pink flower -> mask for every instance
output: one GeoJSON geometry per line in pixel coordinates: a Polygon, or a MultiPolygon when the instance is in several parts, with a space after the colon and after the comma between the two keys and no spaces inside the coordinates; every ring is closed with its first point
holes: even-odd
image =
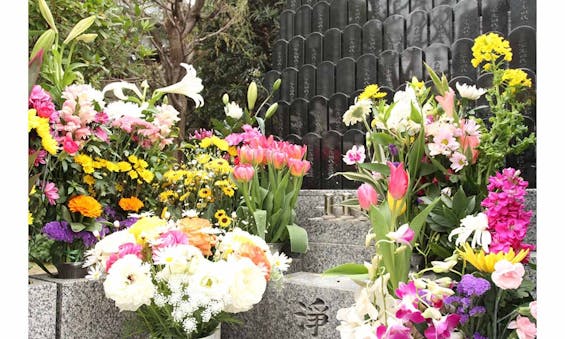
{"type": "Polygon", "coordinates": [[[398,243],[410,246],[410,244],[414,237],[415,233],[409,226],[408,224],[403,224],[403,225],[399,227],[397,231],[393,232],[389,232],[389,233],[385,235],[392,240],[398,243]]]}
{"type": "Polygon", "coordinates": [[[158,239],[156,244],[154,245],[154,249],[160,249],[160,248],[173,246],[181,244],[188,244],[189,242],[188,236],[183,232],[179,230],[170,230],[160,235],[158,239]]]}
{"type": "Polygon", "coordinates": [[[46,182],[43,187],[43,191],[48,200],[49,204],[51,205],[55,205],[56,201],[59,197],[58,190],[57,186],[54,183],[50,182],[46,182]]]}
{"type": "Polygon", "coordinates": [[[364,162],[366,157],[365,153],[365,149],[363,145],[358,146],[354,145],[351,149],[347,151],[345,155],[343,157],[343,161],[348,165],[353,165],[357,163],[362,163],[364,162]]]}
{"type": "Polygon", "coordinates": [[[531,303],[530,301],[529,307],[531,315],[537,320],[537,301],[532,301],[531,303]]]}
{"type": "Polygon", "coordinates": [[[95,135],[101,140],[105,142],[108,142],[109,138],[107,133],[103,128],[99,127],[94,130],[94,135],[95,135]]]}
{"type": "Polygon", "coordinates": [[[233,173],[235,180],[245,182],[249,182],[253,177],[255,173],[255,171],[252,165],[248,164],[239,164],[234,167],[233,172],[233,173]]]}
{"type": "Polygon", "coordinates": [[[455,93],[453,89],[449,88],[449,91],[445,92],[443,96],[435,96],[435,98],[448,116],[453,117],[455,93]]]}
{"type": "Polygon", "coordinates": [[[459,152],[454,152],[450,158],[449,159],[451,163],[450,168],[454,170],[456,172],[460,171],[464,166],[468,165],[467,157],[463,154],[459,152]]]}
{"type": "Polygon", "coordinates": [[[46,164],[45,158],[48,152],[42,149],[38,151],[38,150],[29,149],[28,152],[28,153],[30,156],[34,154],[35,153],[37,153],[37,155],[34,161],[34,166],[36,167],[40,165],[41,164],[46,164]]]}
{"type": "Polygon", "coordinates": [[[378,339],[408,339],[412,338],[411,333],[411,329],[405,326],[400,322],[395,322],[388,326],[382,325],[377,328],[376,334],[378,339]]]}
{"type": "Polygon", "coordinates": [[[36,109],[38,116],[44,118],[48,118],[52,121],[57,116],[57,112],[51,98],[50,94],[43,89],[40,85],[34,85],[30,94],[28,102],[29,107],[36,109]]]}
{"type": "Polygon", "coordinates": [[[120,245],[118,249],[118,253],[112,253],[106,262],[106,272],[108,272],[113,264],[118,260],[122,258],[127,255],[131,254],[136,256],[141,259],[143,259],[142,250],[142,246],[134,243],[125,243],[120,245]]]}
{"type": "Polygon", "coordinates": [[[283,168],[287,163],[288,156],[287,153],[279,150],[271,150],[266,153],[267,160],[268,162],[273,164],[274,168],[278,170],[283,168]]]}
{"type": "Polygon", "coordinates": [[[514,264],[505,259],[497,262],[494,267],[495,271],[491,275],[492,280],[495,284],[497,286],[502,289],[517,289],[521,285],[522,281],[525,271],[523,265],[519,263],[514,264]]]}
{"type": "Polygon", "coordinates": [[[378,200],[378,194],[372,185],[365,183],[359,186],[357,190],[357,194],[360,206],[362,209],[369,210],[371,205],[376,205],[378,200]]]}
{"type": "Polygon", "coordinates": [[[406,193],[408,188],[409,178],[408,173],[404,170],[402,161],[399,165],[395,165],[391,162],[388,162],[387,164],[390,170],[390,175],[388,183],[388,192],[395,200],[399,200],[403,198],[406,193]]]}
{"type": "Polygon", "coordinates": [[[419,293],[416,288],[414,281],[411,281],[407,284],[400,281],[399,286],[396,290],[397,297],[401,300],[398,306],[398,309],[395,315],[398,319],[410,321],[416,323],[420,323],[426,321],[422,314],[418,308],[419,293]]]}
{"type": "Polygon", "coordinates": [[[300,160],[293,158],[289,158],[288,161],[288,167],[289,165],[291,175],[296,176],[302,176],[306,174],[310,169],[311,165],[310,161],[306,160],[300,160]]]}
{"type": "Polygon", "coordinates": [[[475,136],[467,135],[466,136],[462,136],[459,141],[463,152],[467,153],[469,149],[470,150],[472,155],[472,159],[471,163],[473,164],[476,163],[479,154],[478,147],[480,143],[479,137],[475,136]]]}
{"type": "Polygon", "coordinates": [[[77,143],[74,141],[69,132],[69,134],[66,135],[63,142],[63,150],[71,155],[73,155],[78,151],[79,147],[78,143],[77,143]]]}
{"type": "Polygon", "coordinates": [[[508,329],[516,329],[517,334],[519,339],[532,339],[536,337],[537,333],[536,324],[531,322],[529,318],[518,315],[515,321],[511,321],[508,325],[508,329]]]}
{"type": "Polygon", "coordinates": [[[456,314],[449,314],[451,315],[444,316],[438,320],[433,320],[431,325],[425,330],[424,334],[427,339],[446,339],[450,338],[452,332],[457,326],[460,320],[460,316],[456,314]]]}
{"type": "MultiPolygon", "coordinates": [[[[194,135],[189,136],[198,140],[202,140],[206,138],[211,137],[213,136],[213,132],[211,131],[201,128],[199,129],[194,131],[194,135]]],[[[227,137],[226,140],[227,142],[227,137]]],[[[232,145],[231,143],[230,145],[232,145]]]]}

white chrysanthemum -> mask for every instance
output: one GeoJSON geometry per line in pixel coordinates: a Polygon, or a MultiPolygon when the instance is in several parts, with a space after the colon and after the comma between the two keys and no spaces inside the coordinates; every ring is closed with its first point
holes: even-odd
{"type": "Polygon", "coordinates": [[[393,97],[394,105],[386,122],[387,128],[401,132],[407,132],[411,135],[415,135],[419,130],[421,126],[410,119],[413,106],[421,114],[422,110],[419,105],[414,91],[410,86],[404,91],[397,91],[393,97]]]}
{"type": "Polygon", "coordinates": [[[110,269],[107,277],[103,284],[106,297],[115,301],[117,307],[122,311],[135,311],[142,305],[150,305],[151,301],[156,289],[152,282],[150,271],[150,266],[134,255],[126,255],[114,263],[110,269]]]}
{"type": "Polygon", "coordinates": [[[252,244],[256,246],[265,251],[269,250],[267,243],[261,238],[259,236],[253,235],[239,228],[236,228],[232,231],[227,233],[223,236],[221,241],[217,248],[220,253],[225,253],[238,252],[243,244],[252,244]]]}
{"type": "Polygon", "coordinates": [[[106,271],[106,262],[110,255],[118,252],[121,245],[127,243],[135,243],[135,237],[126,229],[109,234],[96,243],[93,249],[88,250],[86,254],[86,261],[83,267],[87,267],[98,264],[102,266],[102,270],[106,271]]]}
{"type": "Polygon", "coordinates": [[[196,296],[204,296],[209,299],[221,300],[225,298],[229,290],[229,285],[231,277],[229,275],[229,269],[226,261],[221,260],[221,261],[214,262],[204,261],[202,265],[199,266],[199,268],[192,277],[190,285],[192,294],[196,296]]]}
{"type": "Polygon", "coordinates": [[[266,282],[264,272],[248,258],[244,257],[241,258],[229,257],[227,267],[230,267],[232,278],[229,291],[230,296],[229,301],[224,310],[230,313],[235,313],[248,311],[256,304],[261,301],[266,288],[266,282]]]}
{"type": "Polygon", "coordinates": [[[350,106],[348,110],[344,114],[342,119],[345,125],[348,126],[353,125],[357,123],[365,120],[366,116],[370,114],[372,106],[372,101],[369,99],[357,100],[354,105],[350,106]]]}
{"type": "Polygon", "coordinates": [[[483,94],[487,92],[487,90],[482,88],[478,88],[474,85],[461,84],[457,81],[456,86],[456,87],[461,97],[466,98],[472,100],[476,100],[480,98],[483,94]]]}
{"type": "Polygon", "coordinates": [[[124,116],[135,118],[142,118],[142,111],[147,107],[141,107],[137,104],[132,102],[115,101],[107,105],[104,111],[108,116],[109,120],[112,121],[116,120],[124,116]]]}
{"type": "Polygon", "coordinates": [[[198,217],[199,213],[194,209],[190,209],[182,212],[182,217],[190,217],[188,218],[198,217]]]}
{"type": "Polygon", "coordinates": [[[158,265],[164,265],[162,272],[166,272],[160,277],[165,279],[171,275],[186,274],[193,274],[198,268],[200,264],[206,261],[199,249],[191,245],[185,244],[181,245],[171,246],[162,248],[156,251],[153,257],[154,263],[158,265]]]}
{"type": "Polygon", "coordinates": [[[224,109],[226,116],[231,117],[235,119],[239,119],[243,116],[243,111],[241,107],[236,103],[232,101],[225,106],[224,109]]]}
{"type": "Polygon", "coordinates": [[[461,226],[455,229],[449,234],[448,238],[449,242],[453,236],[457,235],[456,246],[462,246],[466,242],[468,237],[473,233],[473,237],[471,243],[471,247],[475,248],[476,245],[481,246],[484,251],[488,254],[488,248],[492,240],[491,234],[488,230],[488,218],[486,214],[481,212],[474,216],[471,215],[467,216],[461,220],[461,226]]]}

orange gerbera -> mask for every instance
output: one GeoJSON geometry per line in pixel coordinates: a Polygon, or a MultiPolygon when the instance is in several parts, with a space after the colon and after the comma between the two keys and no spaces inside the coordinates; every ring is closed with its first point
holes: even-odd
{"type": "Polygon", "coordinates": [[[193,218],[187,217],[179,220],[178,223],[182,232],[188,235],[189,239],[189,244],[199,248],[203,255],[208,256],[212,255],[211,248],[216,245],[217,240],[215,235],[203,232],[203,229],[212,227],[212,226],[209,220],[201,218],[193,218]]]}
{"type": "Polygon", "coordinates": [[[142,201],[133,195],[132,197],[126,198],[121,198],[119,202],[119,206],[125,211],[129,211],[138,212],[144,205],[142,201]]]}
{"type": "Polygon", "coordinates": [[[84,195],[78,195],[71,198],[68,204],[69,209],[73,212],[77,212],[86,217],[96,218],[100,216],[102,212],[102,206],[97,200],[90,196],[84,195]]]}

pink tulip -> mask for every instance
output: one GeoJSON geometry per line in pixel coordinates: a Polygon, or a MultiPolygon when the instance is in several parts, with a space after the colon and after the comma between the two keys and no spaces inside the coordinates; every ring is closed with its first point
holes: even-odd
{"type": "Polygon", "coordinates": [[[248,164],[241,164],[234,167],[233,172],[234,177],[237,181],[248,182],[252,179],[255,173],[255,171],[252,165],[248,164]]]}
{"type": "Polygon", "coordinates": [[[286,147],[286,152],[289,158],[298,159],[303,159],[304,156],[307,150],[307,146],[305,145],[303,146],[291,144],[287,144],[289,145],[286,147]]]}
{"type": "Polygon", "coordinates": [[[453,118],[454,105],[455,91],[454,93],[453,89],[449,88],[449,91],[445,92],[443,96],[435,96],[435,98],[448,116],[453,118]]]}
{"type": "Polygon", "coordinates": [[[537,333],[536,324],[531,322],[529,318],[518,315],[515,321],[511,321],[508,325],[508,329],[516,329],[517,334],[519,339],[532,339],[536,337],[537,333]]]}
{"type": "Polygon", "coordinates": [[[275,169],[279,170],[285,166],[287,162],[288,155],[284,152],[279,150],[271,150],[266,153],[267,155],[266,157],[268,162],[272,164],[275,168],[275,169]]]}
{"type": "Polygon", "coordinates": [[[364,210],[369,210],[372,205],[376,205],[378,200],[378,194],[372,185],[365,183],[360,185],[357,191],[358,200],[361,208],[366,209],[364,210]]]}
{"type": "Polygon", "coordinates": [[[390,175],[388,183],[388,193],[396,200],[400,200],[404,197],[406,193],[408,188],[409,178],[408,173],[404,170],[402,161],[399,165],[395,166],[392,162],[388,162],[387,164],[390,170],[390,175]]]}
{"type": "Polygon", "coordinates": [[[389,233],[385,235],[392,240],[398,243],[410,246],[410,244],[414,237],[415,233],[409,226],[408,224],[404,224],[400,227],[399,227],[397,231],[393,232],[389,232],[389,233]]]}
{"type": "Polygon", "coordinates": [[[525,272],[523,265],[520,263],[516,263],[514,264],[507,260],[501,260],[496,263],[494,267],[495,269],[491,276],[492,280],[495,284],[497,286],[502,289],[517,289],[521,285],[523,276],[524,276],[525,272]]]}
{"type": "Polygon", "coordinates": [[[289,165],[291,175],[296,176],[302,176],[306,174],[310,169],[311,167],[311,163],[307,160],[300,160],[293,158],[289,158],[288,161],[288,167],[289,165]]]}

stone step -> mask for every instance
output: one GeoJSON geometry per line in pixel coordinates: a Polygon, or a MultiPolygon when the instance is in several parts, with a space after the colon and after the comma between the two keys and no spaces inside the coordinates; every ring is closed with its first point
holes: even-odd
{"type": "Polygon", "coordinates": [[[308,272],[297,272],[286,276],[282,287],[270,282],[261,302],[256,305],[250,311],[237,314],[237,318],[243,321],[242,325],[222,324],[222,339],[242,339],[249,338],[258,339],[339,338],[339,333],[335,328],[340,324],[336,317],[337,312],[340,308],[352,306],[354,299],[354,291],[360,287],[349,279],[330,277],[324,277],[319,274],[308,272]]]}

